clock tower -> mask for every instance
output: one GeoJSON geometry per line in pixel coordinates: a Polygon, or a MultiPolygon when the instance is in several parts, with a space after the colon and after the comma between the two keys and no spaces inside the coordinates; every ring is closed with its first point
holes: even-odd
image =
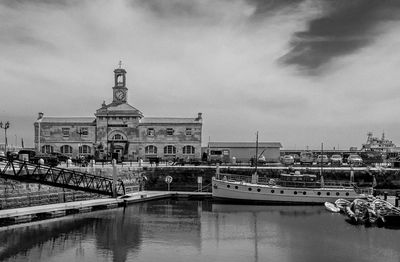
{"type": "Polygon", "coordinates": [[[115,84],[113,88],[113,103],[119,104],[128,102],[127,101],[127,92],[128,88],[126,86],[126,70],[122,68],[121,67],[122,64],[120,60],[119,64],[119,68],[115,69],[114,72],[115,84]]]}

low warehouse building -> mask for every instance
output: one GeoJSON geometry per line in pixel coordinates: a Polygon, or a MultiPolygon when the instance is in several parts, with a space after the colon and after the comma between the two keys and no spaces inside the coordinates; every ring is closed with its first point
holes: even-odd
{"type": "MultiPolygon", "coordinates": [[[[207,153],[210,161],[219,161],[227,163],[232,161],[234,158],[238,162],[243,162],[241,163],[249,162],[256,154],[256,144],[253,142],[209,142],[208,146],[205,150],[205,153],[207,153]]],[[[258,142],[258,152],[259,156],[263,157],[267,163],[276,163],[280,161],[280,149],[282,146],[280,142],[258,142]]]]}

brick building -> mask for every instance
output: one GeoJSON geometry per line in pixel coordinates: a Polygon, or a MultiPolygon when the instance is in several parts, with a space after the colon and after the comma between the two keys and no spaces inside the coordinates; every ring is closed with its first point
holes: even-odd
{"type": "Polygon", "coordinates": [[[98,159],[114,158],[127,160],[146,159],[150,157],[159,157],[163,159],[181,158],[188,159],[199,159],[201,156],[202,114],[198,113],[194,118],[145,117],[141,111],[127,103],[128,88],[126,86],[126,71],[121,67],[114,70],[115,84],[112,88],[113,94],[113,100],[110,104],[103,103],[93,116],[81,117],[50,117],[40,112],[38,119],[34,124],[35,142],[35,148],[45,153],[58,152],[74,157],[81,155],[91,155],[98,159]]]}

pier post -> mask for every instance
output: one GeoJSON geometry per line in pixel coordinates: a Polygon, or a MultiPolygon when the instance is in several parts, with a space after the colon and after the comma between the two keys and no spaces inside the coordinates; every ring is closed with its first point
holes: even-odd
{"type": "Polygon", "coordinates": [[[395,206],[398,207],[399,205],[400,192],[396,192],[395,197],[395,206]]]}
{"type": "Polygon", "coordinates": [[[118,173],[117,169],[116,160],[114,159],[112,160],[113,172],[113,186],[112,191],[113,189],[113,197],[116,198],[117,196],[117,190],[116,186],[117,180],[117,173],[118,173]]]}
{"type": "Polygon", "coordinates": [[[220,175],[220,168],[219,163],[216,163],[216,178],[219,179],[220,175]]]}
{"type": "Polygon", "coordinates": [[[387,201],[388,194],[389,193],[385,191],[384,194],[384,200],[387,201]]]}

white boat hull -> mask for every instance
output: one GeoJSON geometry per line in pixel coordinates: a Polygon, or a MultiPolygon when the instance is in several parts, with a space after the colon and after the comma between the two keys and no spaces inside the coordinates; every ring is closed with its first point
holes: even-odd
{"type": "Polygon", "coordinates": [[[213,198],[235,201],[242,201],[261,202],[281,204],[323,204],[326,202],[334,202],[340,198],[351,201],[357,198],[366,198],[366,195],[362,194],[357,194],[353,188],[346,188],[340,187],[334,188],[330,187],[322,188],[303,188],[287,187],[248,183],[242,182],[219,180],[214,177],[212,181],[212,194],[213,198]]]}

